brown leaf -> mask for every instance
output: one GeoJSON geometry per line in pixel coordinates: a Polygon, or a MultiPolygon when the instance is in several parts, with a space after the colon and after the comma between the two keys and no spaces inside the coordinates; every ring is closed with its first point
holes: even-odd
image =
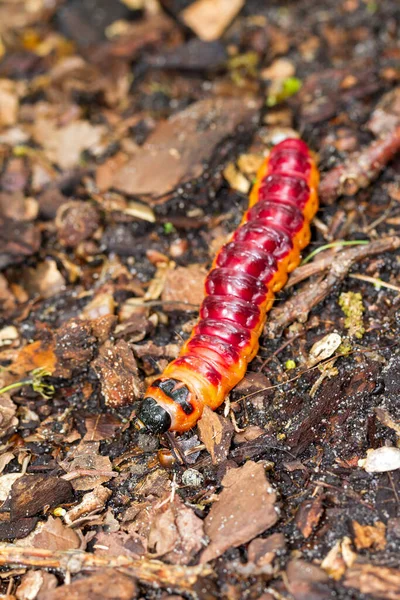
{"type": "Polygon", "coordinates": [[[21,578],[21,582],[16,593],[17,600],[33,600],[38,597],[39,592],[43,593],[56,588],[58,583],[56,576],[43,570],[30,570],[21,578]]]}
{"type": "Polygon", "coordinates": [[[154,551],[157,557],[162,557],[168,563],[184,565],[188,564],[202,547],[204,537],[203,522],[200,518],[196,516],[193,510],[185,506],[179,496],[175,495],[173,502],[166,502],[158,508],[152,521],[148,539],[149,549],[154,551]]]}
{"type": "Polygon", "coordinates": [[[364,549],[373,547],[377,550],[383,550],[386,546],[386,527],[384,523],[378,520],[374,525],[362,525],[353,519],[352,523],[355,535],[354,542],[357,549],[364,549]]]}
{"type": "Polygon", "coordinates": [[[91,203],[87,201],[70,201],[62,204],[57,211],[55,222],[57,229],[59,242],[64,246],[76,248],[82,242],[90,238],[98,228],[100,224],[99,214],[97,208],[91,203]]]}
{"type": "Polygon", "coordinates": [[[211,455],[213,464],[217,464],[225,460],[228,454],[234,430],[230,421],[214,412],[209,407],[205,406],[202,416],[198,423],[199,436],[202,442],[205,444],[206,448],[211,455]]]}
{"type": "Polygon", "coordinates": [[[1,128],[10,126],[15,124],[17,120],[19,104],[16,87],[16,83],[13,80],[3,79],[0,82],[0,126],[1,128]]]}
{"type": "Polygon", "coordinates": [[[86,433],[82,441],[100,441],[113,437],[117,429],[122,426],[122,422],[115,416],[108,414],[100,414],[96,415],[91,415],[85,419],[86,433]]]}
{"type": "Polygon", "coordinates": [[[332,590],[329,586],[329,579],[325,572],[319,567],[303,560],[291,560],[287,567],[286,572],[288,583],[288,588],[294,599],[295,600],[326,600],[332,597],[332,590]]]}
{"type": "Polygon", "coordinates": [[[16,407],[10,398],[9,394],[5,393],[0,396],[0,437],[2,437],[8,433],[11,429],[16,427],[18,423],[18,419],[16,417],[16,407]]]}
{"type": "Polygon", "coordinates": [[[159,123],[155,130],[133,158],[116,173],[112,186],[127,194],[149,196],[153,199],[168,194],[180,184],[200,177],[204,170],[204,165],[210,158],[217,145],[228,136],[233,134],[241,122],[249,120],[257,114],[258,102],[242,96],[242,98],[211,98],[199,101],[165,121],[159,123]]]}
{"type": "Polygon", "coordinates": [[[204,285],[206,274],[205,269],[199,265],[194,264],[186,267],[178,267],[174,269],[169,269],[167,272],[161,296],[162,300],[167,303],[163,307],[165,311],[177,310],[183,310],[186,304],[190,305],[188,309],[192,310],[196,307],[200,306],[204,296],[204,285]]]}
{"type": "Polygon", "coordinates": [[[322,516],[324,510],[322,504],[322,497],[318,497],[303,502],[300,506],[295,519],[297,526],[306,539],[310,536],[314,529],[318,524],[322,516]]]}
{"type": "Polygon", "coordinates": [[[80,539],[74,530],[64,525],[61,519],[49,516],[47,520],[36,534],[32,537],[32,546],[38,548],[43,548],[56,551],[59,550],[69,550],[78,549],[80,546],[80,539]]]}
{"type": "Polygon", "coordinates": [[[72,502],[74,498],[73,488],[70,483],[57,477],[41,475],[25,475],[16,481],[11,488],[10,501],[10,514],[12,520],[33,516],[42,512],[45,506],[52,508],[65,503],[72,502]]]}
{"type": "Polygon", "coordinates": [[[44,342],[38,340],[24,347],[19,351],[16,359],[12,364],[9,369],[13,374],[21,378],[37,368],[42,368],[51,373],[53,373],[55,369],[57,361],[52,344],[44,342]]]}
{"type": "Polygon", "coordinates": [[[65,279],[58,269],[56,261],[52,260],[47,260],[44,262],[38,263],[36,267],[34,268],[29,267],[24,269],[21,274],[21,284],[31,297],[39,295],[43,298],[50,298],[50,297],[60,293],[65,287],[65,279]]]}
{"type": "Polygon", "coordinates": [[[400,572],[398,569],[376,566],[369,564],[360,564],[353,567],[348,570],[345,577],[344,586],[358,589],[361,593],[369,595],[374,598],[386,600],[400,600],[400,572]]]}
{"type": "Polygon", "coordinates": [[[3,269],[9,265],[18,264],[39,250],[41,241],[41,235],[38,226],[29,222],[19,222],[9,219],[0,219],[0,268],[3,269]]]}
{"type": "Polygon", "coordinates": [[[67,585],[60,586],[54,590],[39,594],[38,600],[69,600],[132,600],[137,597],[137,587],[135,581],[131,578],[118,572],[115,568],[111,575],[109,570],[97,573],[88,577],[78,579],[67,585]]]}
{"type": "Polygon", "coordinates": [[[95,551],[97,555],[109,556],[130,555],[138,559],[146,553],[146,543],[144,539],[137,534],[130,534],[123,531],[117,531],[119,532],[109,533],[101,532],[96,535],[95,551]]]}
{"type": "Polygon", "coordinates": [[[100,455],[99,452],[99,442],[86,442],[82,441],[67,457],[60,465],[68,473],[72,473],[77,472],[77,477],[71,480],[72,485],[75,490],[90,490],[111,479],[111,475],[105,475],[101,473],[112,473],[112,466],[109,457],[100,455]],[[79,476],[80,469],[84,471],[89,470],[100,471],[92,476],[87,475],[79,476]]]}
{"type": "Polygon", "coordinates": [[[136,361],[128,345],[125,341],[121,340],[114,344],[107,342],[100,348],[98,357],[92,364],[101,382],[102,392],[108,405],[113,407],[122,406],[132,402],[141,395],[141,384],[138,375],[138,370],[136,361]]]}
{"type": "Polygon", "coordinates": [[[88,121],[78,120],[58,129],[49,119],[38,119],[34,126],[34,134],[35,140],[43,146],[45,153],[49,160],[57,164],[62,168],[67,169],[74,167],[79,161],[82,151],[98,145],[104,132],[104,127],[99,125],[93,126],[88,121]]]}
{"type": "Polygon", "coordinates": [[[199,38],[205,41],[212,41],[218,39],[223,33],[230,23],[239,12],[243,6],[245,0],[196,0],[181,13],[181,17],[185,24],[193,30],[199,38]]]}
{"type": "Polygon", "coordinates": [[[286,546],[285,536],[281,533],[276,533],[264,538],[257,538],[251,541],[248,547],[248,561],[254,563],[258,566],[270,564],[277,554],[285,550],[286,546]]]}
{"type": "Polygon", "coordinates": [[[236,547],[249,541],[276,523],[278,519],[278,514],[274,506],[276,495],[266,477],[263,465],[249,460],[243,467],[236,469],[229,469],[222,481],[224,489],[219,495],[218,501],[213,504],[205,522],[205,530],[210,540],[210,544],[202,554],[201,562],[207,562],[219,556],[232,546],[236,547]]]}

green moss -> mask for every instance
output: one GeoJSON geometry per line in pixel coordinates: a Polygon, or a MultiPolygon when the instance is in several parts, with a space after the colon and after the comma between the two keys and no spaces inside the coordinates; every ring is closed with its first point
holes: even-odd
{"type": "Polygon", "coordinates": [[[361,339],[365,332],[363,321],[363,314],[365,310],[362,301],[362,295],[357,292],[347,292],[341,294],[339,298],[339,304],[345,316],[344,326],[349,330],[349,335],[361,339]]]}

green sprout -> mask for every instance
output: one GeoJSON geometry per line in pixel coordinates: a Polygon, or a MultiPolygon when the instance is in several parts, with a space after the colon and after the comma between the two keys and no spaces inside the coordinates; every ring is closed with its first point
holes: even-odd
{"type": "Polygon", "coordinates": [[[175,230],[175,229],[174,225],[170,222],[165,222],[163,226],[165,235],[168,235],[174,232],[175,230]]]}
{"type": "Polygon", "coordinates": [[[44,367],[40,367],[33,370],[28,377],[25,378],[20,381],[10,384],[0,389],[0,395],[2,394],[18,388],[31,385],[34,391],[38,393],[45,399],[49,399],[54,395],[55,391],[54,386],[43,381],[44,378],[51,375],[50,371],[44,367]]]}
{"type": "Polygon", "coordinates": [[[301,265],[304,265],[311,261],[314,256],[323,251],[332,248],[346,246],[366,245],[371,242],[364,240],[355,240],[353,241],[337,241],[330,243],[324,245],[319,247],[314,250],[302,261],[301,265]]]}
{"type": "Polygon", "coordinates": [[[268,107],[273,107],[278,104],[282,102],[288,98],[294,95],[300,90],[302,86],[302,82],[299,78],[295,77],[288,77],[282,81],[279,91],[272,93],[268,95],[266,103],[268,107]]]}

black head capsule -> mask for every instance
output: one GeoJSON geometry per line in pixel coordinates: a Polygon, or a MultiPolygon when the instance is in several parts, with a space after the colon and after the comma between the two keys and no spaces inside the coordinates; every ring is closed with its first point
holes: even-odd
{"type": "Polygon", "coordinates": [[[152,433],[164,433],[169,430],[171,423],[171,418],[168,412],[151,397],[145,397],[138,411],[137,416],[152,433]]]}

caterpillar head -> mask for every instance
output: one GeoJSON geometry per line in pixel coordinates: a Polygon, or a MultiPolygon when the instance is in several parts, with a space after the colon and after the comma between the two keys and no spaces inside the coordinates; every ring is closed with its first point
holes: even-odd
{"type": "Polygon", "coordinates": [[[155,380],[149,388],[137,414],[137,416],[150,431],[157,434],[172,430],[184,431],[193,427],[201,414],[202,408],[194,395],[185,383],[173,378],[168,378],[164,379],[160,378],[155,380]]]}
{"type": "Polygon", "coordinates": [[[138,412],[137,416],[150,431],[155,434],[164,433],[169,430],[171,423],[171,416],[152,396],[146,396],[143,401],[138,412]]]}

